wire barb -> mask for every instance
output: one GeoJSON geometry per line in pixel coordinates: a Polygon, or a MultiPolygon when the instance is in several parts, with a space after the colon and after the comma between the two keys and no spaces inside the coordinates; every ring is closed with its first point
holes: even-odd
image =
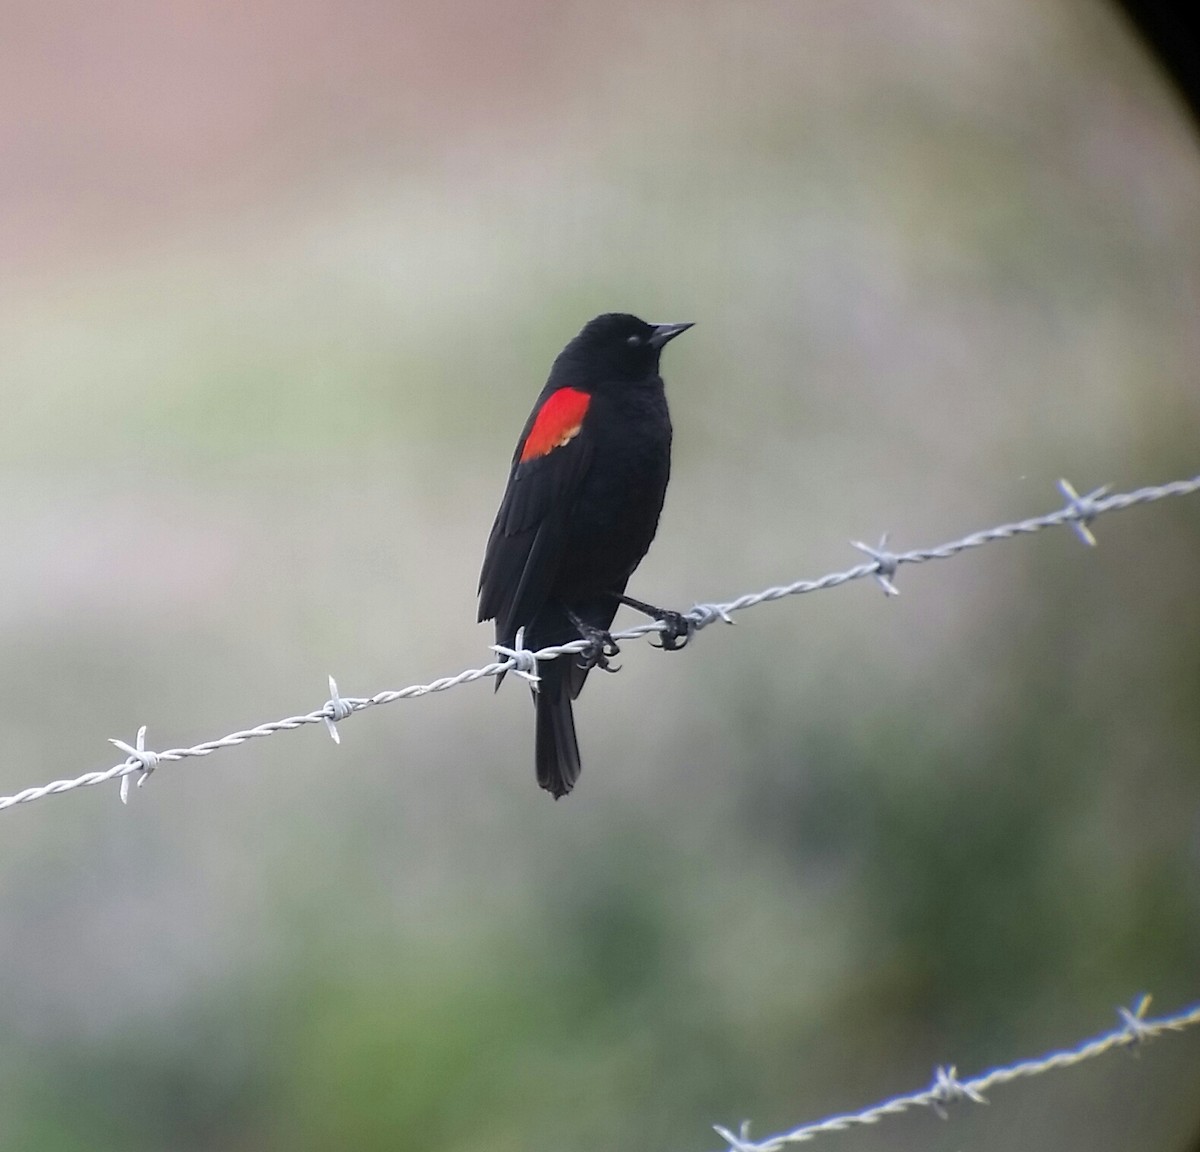
{"type": "MultiPolygon", "coordinates": [[[[886,535],[878,549],[856,542],[855,546],[872,558],[872,562],[812,579],[804,579],[741,596],[731,602],[698,604],[686,615],[697,631],[719,620],[733,624],[732,614],[765,603],[807,593],[825,591],[872,575],[890,596],[898,594],[892,579],[900,565],[947,559],[988,544],[1069,524],[1090,543],[1095,543],[1087,526],[1098,516],[1165,499],[1200,492],[1200,476],[1110,495],[1106,486],[1081,497],[1065,480],[1059,483],[1069,505],[1046,514],[981,530],[940,546],[894,554],[886,549],[886,535]]],[[[72,779],[60,779],[0,798],[1,810],[142,771],[139,783],[160,763],[208,756],[219,750],[311,724],[337,724],[347,706],[351,711],[423,696],[512,671],[535,685],[538,662],[578,654],[589,646],[581,639],[531,652],[524,648],[524,634],[517,634],[514,648],[494,647],[501,660],[426,683],[380,692],[366,699],[342,700],[331,683],[332,698],[318,711],[271,721],[187,748],[173,748],[155,753],[113,741],[130,758],[105,770],[87,772],[72,779]]],[[[658,621],[637,625],[613,635],[614,640],[631,640],[663,631],[658,621]]]]}
{"type": "Polygon", "coordinates": [[[869,556],[875,561],[873,575],[888,596],[900,596],[899,590],[892,581],[901,559],[898,555],[887,550],[888,533],[884,532],[877,547],[873,547],[860,541],[851,541],[852,546],[869,556]]]}
{"type": "Polygon", "coordinates": [[[506,669],[511,671],[528,682],[535,692],[539,690],[540,678],[537,672],[537,659],[534,653],[524,647],[525,629],[524,626],[517,631],[512,648],[497,644],[490,646],[491,650],[512,662],[506,669]]]}
{"type": "Polygon", "coordinates": [[[728,608],[723,604],[695,604],[691,610],[685,614],[694,624],[697,631],[719,620],[730,625],[736,625],[736,621],[730,614],[728,608]]]}
{"type": "Polygon", "coordinates": [[[1118,1014],[1123,1023],[1127,1042],[1131,1047],[1140,1047],[1153,1037],[1145,1022],[1146,1017],[1152,998],[1150,994],[1143,994],[1133,1008],[1119,1007],[1118,1014]]]}
{"type": "Polygon", "coordinates": [[[1059,479],[1058,484],[1060,491],[1067,500],[1068,521],[1082,542],[1090,547],[1096,547],[1097,541],[1090,529],[1090,524],[1102,510],[1097,507],[1097,502],[1109,493],[1112,485],[1105,485],[1081,496],[1066,479],[1059,479]]]}
{"type": "Polygon", "coordinates": [[[755,1147],[750,1141],[749,1135],[750,1125],[749,1120],[743,1120],[739,1127],[739,1134],[735,1136],[729,1129],[719,1125],[713,1126],[718,1135],[728,1144],[729,1152],[755,1152],[755,1147]]]}
{"type": "Polygon", "coordinates": [[[134,747],[114,737],[108,741],[120,750],[127,753],[128,758],[124,766],[129,770],[122,773],[119,794],[122,804],[128,804],[130,774],[135,771],[140,772],[136,786],[141,787],[158,765],[160,757],[158,753],[144,748],[147,725],[142,725],[138,731],[134,747]]]}
{"type": "Polygon", "coordinates": [[[328,681],[330,692],[330,698],[324,706],[324,719],[328,732],[334,743],[340,745],[341,739],[337,724],[353,714],[354,708],[351,703],[340,697],[336,681],[334,677],[330,674],[328,681]]]}
{"type": "Polygon", "coordinates": [[[944,1106],[957,1100],[968,1099],[976,1103],[985,1105],[989,1102],[978,1089],[959,1080],[956,1067],[938,1066],[935,1071],[934,1083],[930,1093],[931,1098],[930,1105],[938,1116],[944,1120],[948,1118],[948,1112],[944,1106]]]}

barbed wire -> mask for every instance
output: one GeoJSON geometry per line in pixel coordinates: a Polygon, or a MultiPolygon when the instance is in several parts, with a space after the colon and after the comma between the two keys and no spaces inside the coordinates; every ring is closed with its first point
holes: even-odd
{"type": "Polygon", "coordinates": [[[1080,1064],[1116,1049],[1141,1045],[1155,1037],[1184,1030],[1200,1024],[1200,1004],[1171,1015],[1153,1019],[1145,1018],[1151,999],[1147,994],[1134,1008],[1118,1008],[1121,1026],[1074,1047],[1049,1053],[1041,1057],[995,1068],[968,1080],[959,1080],[954,1066],[936,1068],[932,1085],[922,1091],[895,1097],[857,1112],[838,1115],[756,1142],[749,1140],[749,1124],[743,1121],[738,1134],[716,1124],[713,1129],[725,1141],[730,1152],[777,1152],[789,1145],[808,1142],[826,1133],[875,1124],[889,1117],[920,1108],[929,1108],[945,1119],[947,1106],[961,1099],[981,1104],[988,1103],[985,1093],[1004,1084],[1080,1064]]]}
{"type": "MultiPolygon", "coordinates": [[[[329,679],[330,697],[319,710],[264,723],[192,746],[155,751],[145,748],[146,726],[140,729],[133,746],[119,739],[109,740],[127,758],[108,768],[30,788],[0,798],[0,810],[115,779],[121,779],[120,799],[127,800],[130,775],[137,774],[139,787],[160,764],[201,757],[260,738],[323,722],[335,742],[341,743],[337,725],[355,713],[384,704],[424,696],[511,671],[537,685],[536,662],[579,653],[590,647],[587,641],[579,640],[534,651],[525,650],[520,632],[513,648],[493,646],[500,660],[425,683],[364,697],[342,698],[332,675],[329,679]]],[[[887,534],[876,547],[852,540],[852,545],[870,557],[868,562],[812,580],[801,580],[742,596],[729,602],[697,604],[685,615],[690,636],[718,620],[733,624],[732,613],[788,597],[828,589],[873,576],[888,595],[899,595],[894,580],[900,566],[947,559],[994,541],[1012,539],[1069,523],[1088,546],[1097,543],[1089,527],[1101,515],[1172,497],[1200,492],[1200,475],[1191,478],[1145,487],[1126,493],[1109,494],[1109,485],[1081,496],[1065,479],[1058,482],[1067,504],[1054,512],[975,532],[941,546],[896,553],[887,550],[887,534]]],[[[617,641],[632,640],[668,629],[663,621],[652,621],[612,634],[617,641]]]]}

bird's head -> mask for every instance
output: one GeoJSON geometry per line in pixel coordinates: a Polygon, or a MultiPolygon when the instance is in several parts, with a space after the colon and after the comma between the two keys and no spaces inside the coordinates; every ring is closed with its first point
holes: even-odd
{"type": "Polygon", "coordinates": [[[671,340],[693,326],[691,322],[652,324],[626,313],[606,313],[588,322],[580,332],[565,348],[560,359],[579,365],[589,365],[605,379],[638,379],[657,374],[659,360],[663,347],[671,340]]]}

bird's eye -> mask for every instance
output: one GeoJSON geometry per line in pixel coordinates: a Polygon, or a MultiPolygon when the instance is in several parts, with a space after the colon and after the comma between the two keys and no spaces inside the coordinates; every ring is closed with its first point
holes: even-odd
{"type": "Polygon", "coordinates": [[[634,347],[640,346],[643,342],[641,335],[634,334],[629,336],[626,341],[629,346],[634,347]]]}

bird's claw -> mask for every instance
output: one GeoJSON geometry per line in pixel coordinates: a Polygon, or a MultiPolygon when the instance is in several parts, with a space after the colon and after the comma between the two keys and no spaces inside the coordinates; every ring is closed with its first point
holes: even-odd
{"type": "Polygon", "coordinates": [[[652,646],[667,651],[676,651],[685,647],[693,634],[695,627],[694,621],[681,612],[670,610],[663,610],[658,620],[663,626],[660,632],[661,642],[652,646]]]}
{"type": "Polygon", "coordinates": [[[598,667],[603,671],[615,673],[620,670],[620,666],[610,665],[610,659],[619,654],[620,649],[608,631],[597,629],[587,629],[583,636],[588,645],[580,653],[579,666],[587,670],[598,667]]]}

